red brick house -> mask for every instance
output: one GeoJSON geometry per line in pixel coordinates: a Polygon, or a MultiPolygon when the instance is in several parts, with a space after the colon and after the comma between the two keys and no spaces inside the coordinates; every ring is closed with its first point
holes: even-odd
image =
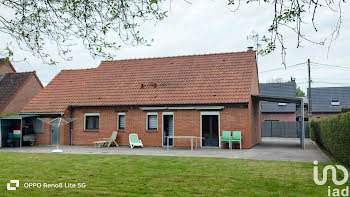
{"type": "MultiPolygon", "coordinates": [[[[243,148],[250,148],[261,141],[261,108],[259,102],[254,100],[251,95],[259,93],[258,73],[254,51],[249,50],[244,52],[196,55],[156,58],[104,61],[95,69],[63,70],[24,108],[23,113],[34,113],[44,117],[55,117],[62,116],[75,119],[71,124],[63,124],[55,130],[46,125],[43,134],[37,134],[37,144],[61,144],[86,145],[105,137],[109,137],[113,131],[118,130],[117,144],[128,145],[128,137],[130,133],[137,133],[145,146],[164,146],[166,135],[206,137],[199,142],[202,146],[219,146],[219,137],[223,130],[242,130],[243,148]],[[53,139],[52,135],[57,135],[53,139]]],[[[190,141],[182,139],[176,139],[172,144],[176,146],[190,146],[190,141]]]]}
{"type": "Polygon", "coordinates": [[[33,97],[43,89],[43,86],[40,81],[35,72],[19,72],[18,74],[8,59],[0,59],[0,113],[5,113],[9,114],[15,113],[19,113],[27,103],[32,100],[33,97]]]}
{"type": "Polygon", "coordinates": [[[7,58],[0,58],[0,74],[7,73],[15,73],[16,71],[12,64],[11,63],[7,58]]]}

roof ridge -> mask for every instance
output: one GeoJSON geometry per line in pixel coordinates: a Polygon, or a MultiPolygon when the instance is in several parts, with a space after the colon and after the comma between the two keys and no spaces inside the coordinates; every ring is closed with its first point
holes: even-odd
{"type": "Polygon", "coordinates": [[[331,86],[329,87],[311,87],[311,89],[319,89],[332,88],[350,88],[350,86],[331,86]]]}
{"type": "Polygon", "coordinates": [[[23,74],[30,73],[34,73],[37,71],[28,71],[24,72],[20,72],[6,73],[9,74],[23,74]]]}
{"type": "Polygon", "coordinates": [[[93,70],[97,68],[97,67],[93,68],[89,68],[77,69],[61,69],[61,73],[63,71],[78,71],[89,70],[93,70]]]}
{"type": "Polygon", "coordinates": [[[187,57],[191,57],[213,55],[221,55],[232,54],[243,53],[247,53],[256,52],[253,50],[249,51],[243,51],[231,52],[213,53],[194,54],[190,55],[180,55],[170,56],[156,57],[152,57],[134,58],[121,59],[113,60],[104,60],[100,62],[108,62],[125,61],[141,60],[156,59],[165,59],[170,58],[187,57]]]}
{"type": "Polygon", "coordinates": [[[282,84],[291,83],[295,83],[295,81],[291,81],[287,82],[274,82],[260,83],[261,84],[282,84]]]}

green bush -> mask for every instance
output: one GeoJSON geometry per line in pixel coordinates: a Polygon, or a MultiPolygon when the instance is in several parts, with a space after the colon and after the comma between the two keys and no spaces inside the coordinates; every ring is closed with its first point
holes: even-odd
{"type": "Polygon", "coordinates": [[[335,116],[331,116],[327,118],[324,118],[315,120],[311,120],[309,124],[310,135],[312,140],[323,147],[333,155],[337,159],[345,164],[350,165],[350,112],[342,113],[335,116]]]}
{"type": "Polygon", "coordinates": [[[309,134],[311,139],[317,143],[319,143],[319,132],[320,134],[319,130],[320,128],[319,121],[318,121],[315,119],[311,119],[311,121],[309,121],[309,134]]]}
{"type": "Polygon", "coordinates": [[[342,108],[341,111],[343,113],[350,112],[350,108],[342,108]]]}

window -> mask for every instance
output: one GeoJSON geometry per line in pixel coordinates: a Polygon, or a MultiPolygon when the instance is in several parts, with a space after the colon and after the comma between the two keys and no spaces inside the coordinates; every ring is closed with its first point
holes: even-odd
{"type": "Polygon", "coordinates": [[[30,124],[31,122],[33,129],[34,133],[43,133],[44,131],[44,122],[40,120],[37,118],[30,118],[29,121],[30,124]]]}
{"type": "Polygon", "coordinates": [[[279,106],[287,106],[287,103],[278,103],[279,106]]]}
{"type": "MultiPolygon", "coordinates": [[[[306,104],[304,104],[304,110],[307,111],[308,109],[308,105],[306,104]]],[[[296,106],[297,111],[298,110],[302,109],[301,108],[299,104],[296,106]]]]}
{"type": "Polygon", "coordinates": [[[147,115],[147,122],[146,120],[147,125],[146,126],[147,130],[157,130],[158,123],[157,116],[157,112],[148,112],[147,115]]]}
{"type": "Polygon", "coordinates": [[[125,128],[125,113],[118,113],[118,130],[124,130],[125,128]]]}
{"type": "Polygon", "coordinates": [[[331,106],[340,106],[340,101],[338,100],[331,100],[331,106]]]}
{"type": "Polygon", "coordinates": [[[84,117],[84,130],[98,130],[99,128],[99,113],[86,113],[84,117]]]}

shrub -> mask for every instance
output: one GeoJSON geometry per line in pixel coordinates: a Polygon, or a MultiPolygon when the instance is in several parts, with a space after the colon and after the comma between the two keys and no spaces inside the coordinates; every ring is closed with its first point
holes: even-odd
{"type": "Polygon", "coordinates": [[[350,108],[342,108],[341,111],[343,113],[350,112],[350,108]]]}
{"type": "Polygon", "coordinates": [[[335,116],[331,116],[327,118],[324,118],[316,120],[311,120],[309,126],[311,138],[318,144],[325,148],[328,151],[337,159],[345,164],[350,165],[350,112],[342,113],[335,116]]]}
{"type": "Polygon", "coordinates": [[[309,121],[309,133],[311,140],[316,141],[314,142],[319,143],[319,132],[320,134],[319,130],[320,128],[319,121],[315,119],[311,119],[311,121],[309,121]]]}

